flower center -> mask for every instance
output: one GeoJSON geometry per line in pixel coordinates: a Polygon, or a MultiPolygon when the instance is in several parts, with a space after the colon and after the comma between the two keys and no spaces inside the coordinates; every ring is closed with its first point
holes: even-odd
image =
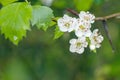
{"type": "Polygon", "coordinates": [[[94,36],[93,38],[96,43],[97,41],[97,36],[94,36]]]}
{"type": "Polygon", "coordinates": [[[82,30],[86,29],[85,28],[85,27],[81,25],[78,27],[82,30]]]}
{"type": "Polygon", "coordinates": [[[82,43],[78,42],[76,43],[77,47],[80,47],[82,45],[80,44],[82,43]]]}
{"type": "Polygon", "coordinates": [[[67,22],[64,26],[68,28],[69,28],[70,24],[68,23],[67,22]]]}

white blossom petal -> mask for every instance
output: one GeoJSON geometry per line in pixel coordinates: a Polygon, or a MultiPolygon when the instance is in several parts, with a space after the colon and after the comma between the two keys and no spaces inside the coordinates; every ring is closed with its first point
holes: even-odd
{"type": "Polygon", "coordinates": [[[82,19],[85,21],[92,23],[94,23],[95,16],[92,14],[91,14],[88,12],[81,11],[79,15],[79,17],[82,21],[82,19]]]}
{"type": "Polygon", "coordinates": [[[82,37],[84,33],[80,30],[76,30],[75,33],[76,36],[78,37],[82,37]]]}
{"type": "Polygon", "coordinates": [[[91,30],[87,30],[85,33],[86,38],[87,37],[90,37],[92,33],[91,30]]]}
{"type": "Polygon", "coordinates": [[[73,53],[76,52],[76,49],[74,45],[71,45],[69,50],[71,50],[69,51],[73,53]]]}
{"type": "Polygon", "coordinates": [[[82,54],[84,52],[84,48],[81,48],[75,52],[79,53],[77,54],[82,54]]]}
{"type": "Polygon", "coordinates": [[[94,47],[96,46],[91,44],[90,46],[90,50],[95,50],[96,47],[94,47]]]}
{"type": "Polygon", "coordinates": [[[69,47],[70,52],[74,53],[75,52],[79,54],[82,54],[84,52],[84,48],[87,47],[88,43],[89,42],[87,42],[85,37],[80,37],[82,38],[75,39],[71,39],[70,42],[70,49],[69,47]]]}
{"type": "Polygon", "coordinates": [[[58,22],[58,26],[60,30],[60,31],[65,32],[70,32],[74,30],[76,23],[76,18],[69,17],[68,15],[64,15],[63,17],[58,19],[57,24],[58,22]]]}
{"type": "Polygon", "coordinates": [[[93,50],[96,48],[100,48],[101,44],[103,40],[103,36],[99,34],[101,33],[98,33],[98,29],[95,29],[91,35],[90,38],[90,49],[93,50]]]}
{"type": "Polygon", "coordinates": [[[72,39],[68,42],[70,42],[70,44],[75,44],[76,40],[77,39],[72,39]]]}

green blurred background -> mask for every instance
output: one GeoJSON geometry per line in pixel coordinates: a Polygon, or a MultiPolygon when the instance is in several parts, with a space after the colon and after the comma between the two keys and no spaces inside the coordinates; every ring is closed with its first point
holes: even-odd
{"type": "MultiPolygon", "coordinates": [[[[113,43],[116,49],[114,54],[113,52],[112,54],[112,50],[105,33],[101,21],[96,21],[92,28],[96,29],[94,28],[99,28],[101,32],[104,37],[104,40],[100,49],[97,50],[97,53],[94,53],[87,49],[85,51],[82,55],[70,53],[69,50],[69,41],[71,38],[75,38],[76,37],[72,34],[65,33],[62,37],[56,40],[53,40],[54,32],[54,25],[53,27],[48,29],[47,32],[41,31],[43,30],[39,30],[35,27],[32,27],[32,31],[28,31],[27,36],[27,37],[22,40],[19,44],[18,46],[13,45],[10,41],[5,39],[3,35],[0,35],[0,80],[120,80],[120,28],[120,19],[112,19],[108,20],[109,31],[113,41],[113,43]]],[[[97,16],[103,16],[118,12],[120,12],[120,0],[29,0],[33,6],[34,5],[36,4],[49,6],[53,9],[55,16],[59,17],[68,12],[66,12],[66,8],[70,8],[77,11],[78,12],[82,10],[89,11],[97,16]]],[[[22,1],[24,0],[19,0],[22,1]]]]}

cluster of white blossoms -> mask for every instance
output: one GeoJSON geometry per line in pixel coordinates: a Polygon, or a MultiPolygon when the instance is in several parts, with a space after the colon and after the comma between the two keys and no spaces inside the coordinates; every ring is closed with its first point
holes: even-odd
{"type": "Polygon", "coordinates": [[[91,51],[92,50],[97,50],[95,49],[100,47],[103,40],[103,36],[99,34],[101,33],[98,32],[98,29],[95,29],[92,33],[91,28],[91,24],[94,23],[95,16],[92,14],[91,14],[88,12],[81,11],[79,15],[79,18],[74,18],[69,16],[65,14],[63,17],[58,19],[57,24],[58,22],[58,26],[60,30],[60,31],[65,32],[70,32],[74,31],[76,36],[79,38],[77,39],[71,39],[70,42],[70,51],[74,53],[77,52],[75,53],[82,54],[84,51],[84,47],[85,49],[88,45],[91,51]]]}

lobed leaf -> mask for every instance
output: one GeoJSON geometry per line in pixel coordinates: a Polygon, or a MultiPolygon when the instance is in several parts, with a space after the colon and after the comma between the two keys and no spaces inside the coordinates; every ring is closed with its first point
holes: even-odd
{"type": "Polygon", "coordinates": [[[53,11],[49,8],[44,6],[36,5],[37,6],[33,6],[33,13],[31,22],[33,26],[35,25],[40,29],[41,28],[46,31],[49,26],[51,25],[51,21],[53,17],[53,11]]]}
{"type": "Polygon", "coordinates": [[[1,33],[5,35],[5,38],[7,38],[11,41],[16,45],[17,45],[20,40],[22,40],[23,37],[26,36],[26,30],[30,30],[30,22],[29,22],[31,18],[32,14],[32,8],[28,3],[24,2],[20,2],[16,3],[10,4],[4,7],[0,10],[0,25],[1,33]]]}

